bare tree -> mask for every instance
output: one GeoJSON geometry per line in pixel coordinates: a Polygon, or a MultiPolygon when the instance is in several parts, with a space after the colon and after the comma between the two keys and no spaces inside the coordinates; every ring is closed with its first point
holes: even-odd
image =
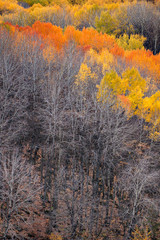
{"type": "Polygon", "coordinates": [[[154,165],[155,165],[151,157],[144,156],[142,159],[138,159],[133,162],[127,164],[127,167],[123,171],[119,180],[120,188],[122,190],[122,194],[123,198],[122,197],[119,207],[119,211],[122,207],[123,211],[124,225],[126,224],[126,229],[127,231],[125,235],[125,239],[130,239],[134,230],[136,224],[142,224],[143,220],[145,221],[149,209],[155,209],[157,212],[159,203],[157,192],[158,194],[159,182],[159,171],[155,169],[154,165]],[[156,191],[156,197],[154,195],[156,191]],[[124,207],[121,206],[124,204],[124,207]]]}
{"type": "Polygon", "coordinates": [[[0,198],[1,216],[1,220],[0,229],[3,239],[8,239],[8,236],[14,237],[16,236],[19,240],[19,236],[18,229],[22,228],[23,224],[32,224],[33,212],[35,206],[34,204],[38,196],[40,188],[39,183],[38,175],[34,171],[31,165],[26,162],[17,150],[15,150],[12,152],[4,150],[1,150],[0,155],[0,198]]]}
{"type": "Polygon", "coordinates": [[[135,32],[141,35],[144,35],[147,39],[144,44],[146,48],[152,50],[154,53],[155,55],[160,49],[159,42],[160,36],[159,32],[160,28],[159,29],[160,17],[160,13],[158,9],[154,4],[145,2],[138,2],[138,3],[131,5],[127,7],[127,15],[129,20],[130,26],[131,24],[134,28],[135,32]]]}

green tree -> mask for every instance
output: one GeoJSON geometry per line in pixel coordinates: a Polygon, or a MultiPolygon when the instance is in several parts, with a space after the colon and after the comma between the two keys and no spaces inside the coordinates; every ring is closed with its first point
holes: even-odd
{"type": "Polygon", "coordinates": [[[104,13],[104,10],[101,14],[100,18],[96,17],[95,22],[96,29],[100,32],[109,34],[113,34],[115,30],[116,26],[116,19],[108,12],[110,11],[105,11],[104,13]]]}

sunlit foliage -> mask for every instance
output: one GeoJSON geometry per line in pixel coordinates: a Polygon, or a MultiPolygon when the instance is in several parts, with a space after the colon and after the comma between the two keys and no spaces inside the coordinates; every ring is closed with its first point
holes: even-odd
{"type": "Polygon", "coordinates": [[[142,36],[138,35],[131,35],[130,37],[126,34],[124,34],[118,38],[117,41],[118,45],[124,49],[125,50],[131,50],[140,49],[144,49],[144,45],[143,47],[144,41],[147,39],[142,36]]]}

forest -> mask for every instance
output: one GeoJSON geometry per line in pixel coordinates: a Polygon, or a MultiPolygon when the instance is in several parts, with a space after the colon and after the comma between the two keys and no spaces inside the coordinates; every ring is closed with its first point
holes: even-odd
{"type": "Polygon", "coordinates": [[[160,240],[160,0],[145,1],[119,0],[0,0],[0,239],[5,240],[154,240],[160,240]]]}

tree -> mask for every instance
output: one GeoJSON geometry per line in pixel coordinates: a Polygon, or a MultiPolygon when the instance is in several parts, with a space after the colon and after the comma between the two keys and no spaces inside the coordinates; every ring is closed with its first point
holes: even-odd
{"type": "Polygon", "coordinates": [[[155,5],[151,4],[152,3],[141,2],[139,3],[138,1],[138,3],[128,6],[127,11],[128,18],[131,25],[133,26],[136,33],[142,35],[147,38],[144,45],[146,48],[152,50],[154,53],[155,54],[158,52],[160,47],[159,48],[158,42],[160,37],[159,32],[160,13],[159,12],[155,5]]]}
{"type": "Polygon", "coordinates": [[[129,36],[126,34],[124,34],[118,38],[117,41],[118,45],[124,49],[127,50],[142,49],[144,49],[143,45],[145,40],[146,40],[143,36],[137,35],[133,35],[131,34],[129,39],[129,36]]]}
{"type": "MultiPolygon", "coordinates": [[[[142,159],[138,159],[132,163],[128,163],[126,168],[124,168],[123,173],[120,178],[120,182],[121,187],[120,188],[124,197],[122,202],[118,202],[123,205],[123,221],[126,222],[127,227],[127,231],[126,236],[129,240],[135,228],[136,224],[140,224],[141,222],[145,223],[145,217],[147,214],[148,209],[153,208],[153,207],[157,208],[158,204],[157,199],[152,198],[154,192],[158,190],[158,185],[159,179],[158,181],[159,172],[156,168],[156,162],[154,168],[152,164],[152,158],[147,156],[142,159]],[[124,201],[124,206],[123,204],[124,201]]],[[[136,233],[134,235],[136,238],[136,233]]],[[[119,209],[121,208],[119,205],[119,209]]]]}
{"type": "Polygon", "coordinates": [[[150,230],[149,232],[147,225],[144,230],[137,229],[139,228],[137,227],[136,226],[135,232],[133,234],[134,237],[133,240],[151,240],[151,235],[150,237],[151,233],[150,230]]]}
{"type": "Polygon", "coordinates": [[[10,151],[7,149],[1,149],[0,154],[0,196],[1,218],[1,223],[0,227],[2,239],[8,239],[9,236],[16,237],[18,228],[23,228],[23,224],[30,224],[33,220],[33,213],[35,206],[34,204],[38,197],[40,189],[39,184],[38,176],[35,172],[31,165],[30,165],[24,160],[22,156],[17,149],[10,151]]]}
{"type": "Polygon", "coordinates": [[[110,11],[105,11],[107,12],[101,12],[100,18],[98,20],[98,17],[96,17],[95,22],[95,26],[97,30],[97,31],[109,34],[113,34],[115,30],[116,26],[116,19],[108,12],[110,11]]]}

